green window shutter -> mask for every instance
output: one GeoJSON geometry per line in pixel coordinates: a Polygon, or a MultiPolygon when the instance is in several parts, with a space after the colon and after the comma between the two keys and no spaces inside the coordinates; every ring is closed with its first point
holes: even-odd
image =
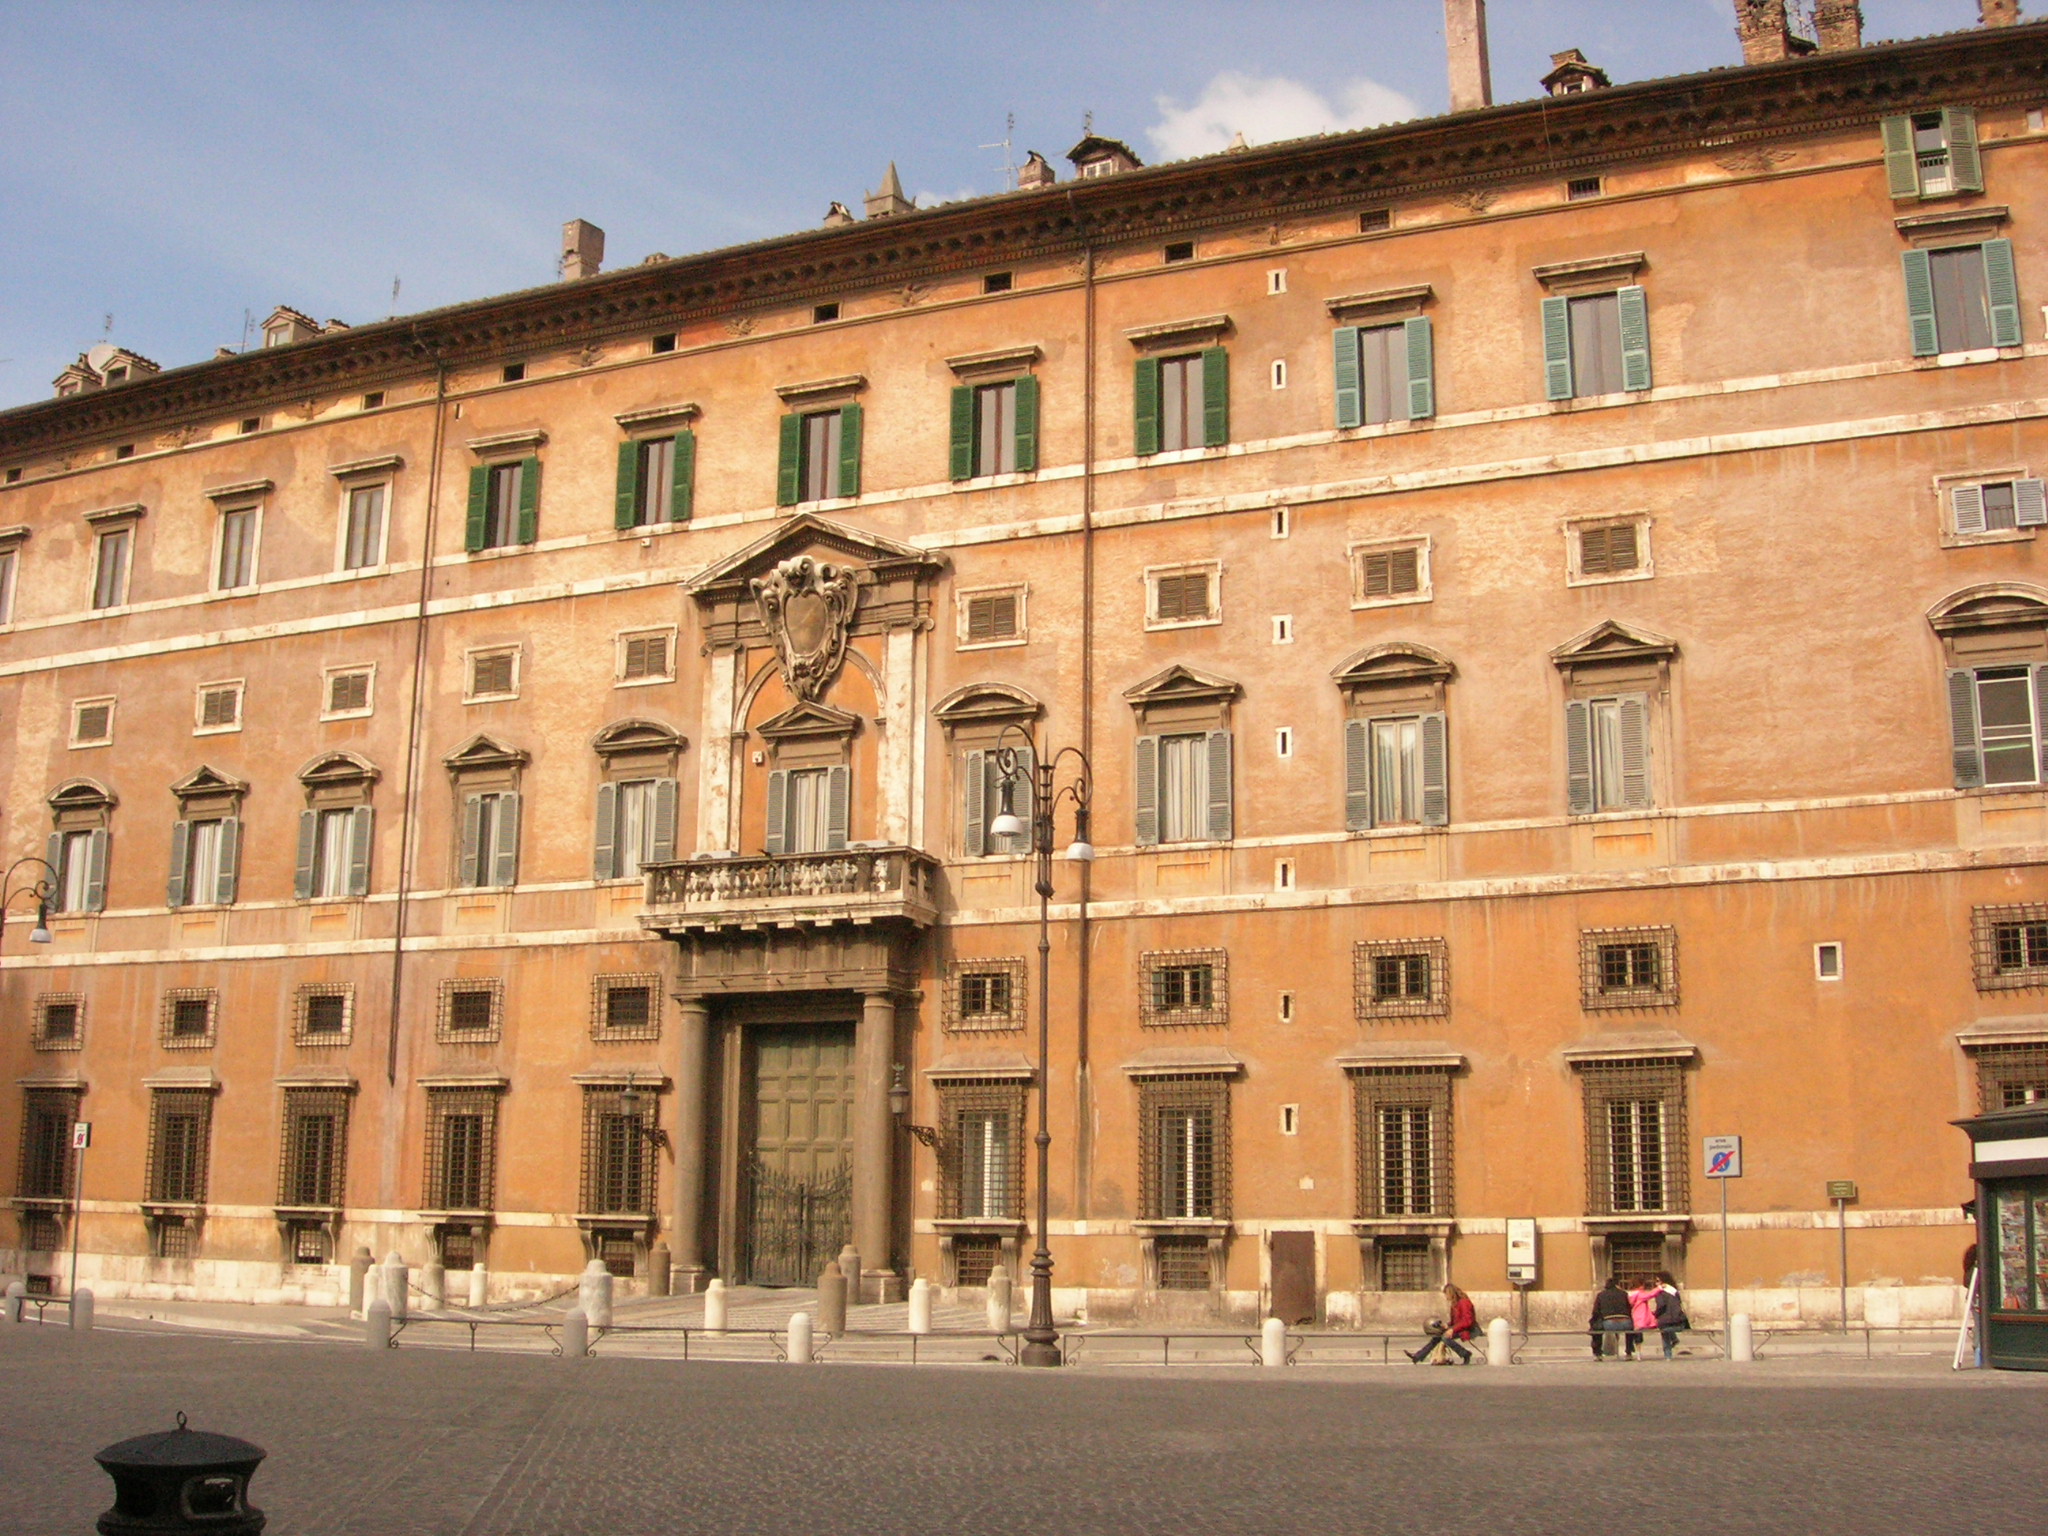
{"type": "Polygon", "coordinates": [[[1221,347],[1210,347],[1201,352],[1204,407],[1204,446],[1226,445],[1230,440],[1229,425],[1228,350],[1221,347]]]}
{"type": "Polygon", "coordinates": [[[1568,810],[1573,815],[1591,814],[1595,809],[1592,767],[1591,712],[1588,702],[1575,700],[1566,703],[1566,739],[1568,810]]]}
{"type": "Polygon", "coordinates": [[[961,770],[961,779],[963,794],[963,852],[970,856],[981,856],[986,850],[987,799],[995,777],[992,762],[993,754],[980,750],[970,750],[963,755],[961,770]]]}
{"type": "Polygon", "coordinates": [[[1409,420],[1431,419],[1436,413],[1433,368],[1433,327],[1429,317],[1414,317],[1404,321],[1404,334],[1408,393],[1407,412],[1409,420]]]}
{"type": "Polygon", "coordinates": [[[318,813],[309,809],[300,812],[294,879],[294,891],[297,899],[309,899],[313,894],[314,884],[316,843],[318,831],[318,813]]]}
{"type": "Polygon", "coordinates": [[[521,462],[517,541],[522,545],[533,544],[537,538],[537,518],[541,476],[541,462],[537,456],[529,456],[521,462]]]}
{"type": "Polygon", "coordinates": [[[827,769],[827,848],[834,851],[844,849],[848,844],[850,825],[850,767],[843,765],[836,765],[827,769]]]}
{"type": "Polygon", "coordinates": [[[357,897],[368,894],[373,822],[373,810],[369,807],[356,807],[352,813],[349,893],[357,897]]]}
{"type": "Polygon", "coordinates": [[[1136,742],[1134,785],[1134,840],[1137,846],[1154,846],[1159,842],[1158,777],[1159,739],[1156,735],[1139,736],[1136,742]]]}
{"type": "Polygon", "coordinates": [[[1956,107],[1943,109],[1943,135],[1948,147],[1952,190],[1959,193],[1978,193],[1984,190],[1975,108],[1956,107]]]}
{"type": "Polygon", "coordinates": [[[480,839],[483,799],[481,795],[464,796],[456,885],[461,888],[474,888],[484,883],[479,866],[480,839]]]}
{"type": "Polygon", "coordinates": [[[1951,719],[1952,760],[1955,787],[1962,789],[1982,787],[1984,780],[1978,723],[1976,679],[1974,671],[1967,669],[1953,669],[1945,673],[1951,719]]]}
{"type": "Polygon", "coordinates": [[[1920,184],[1911,118],[1903,115],[1885,117],[1881,124],[1884,164],[1889,194],[1894,201],[1916,199],[1920,194],[1920,184]]]}
{"type": "Polygon", "coordinates": [[[601,784],[598,790],[594,846],[594,867],[596,879],[605,880],[617,877],[616,837],[617,819],[617,786],[611,783],[601,784]]]}
{"type": "Polygon", "coordinates": [[[678,806],[678,780],[665,777],[654,781],[654,825],[651,846],[650,862],[668,862],[674,859],[677,834],[678,806]]]}
{"type": "Polygon", "coordinates": [[[841,497],[858,497],[861,493],[861,476],[863,409],[859,403],[850,403],[840,408],[842,437],[839,464],[839,479],[838,492],[841,497]]]}
{"type": "Polygon", "coordinates": [[[803,417],[796,412],[782,416],[779,426],[777,485],[777,506],[795,506],[801,497],[802,443],[803,417]]]}
{"type": "Polygon", "coordinates": [[[1039,382],[1034,375],[1025,375],[1015,380],[1015,468],[1020,473],[1037,471],[1038,466],[1039,402],[1039,382]]]}
{"type": "Polygon", "coordinates": [[[181,819],[173,823],[171,850],[171,862],[167,891],[167,905],[173,909],[186,905],[186,882],[191,824],[181,819]]]}
{"type": "Polygon", "coordinates": [[[89,834],[87,874],[84,910],[90,912],[101,912],[105,906],[106,883],[109,847],[109,832],[105,829],[93,829],[89,834]]]}
{"type": "Polygon", "coordinates": [[[1652,804],[1649,762],[1648,699],[1646,695],[1631,695],[1620,699],[1620,734],[1622,795],[1624,807],[1645,808],[1652,804]]]}
{"type": "Polygon", "coordinates": [[[1343,326],[1333,332],[1335,390],[1334,394],[1335,426],[1340,429],[1359,427],[1363,420],[1363,393],[1362,389],[1359,327],[1343,326]]]}
{"type": "Polygon", "coordinates": [[[1568,301],[1564,296],[1545,297],[1542,303],[1542,322],[1547,398],[1554,401],[1571,399],[1574,394],[1568,301]]]}
{"type": "Polygon", "coordinates": [[[470,469],[465,535],[465,550],[476,553],[485,547],[489,488],[489,467],[480,465],[470,469]]]}
{"type": "Polygon", "coordinates": [[[693,514],[694,479],[696,440],[693,430],[685,429],[675,434],[672,451],[670,521],[675,523],[689,521],[693,514]]]}
{"type": "Polygon", "coordinates": [[[488,875],[490,885],[508,889],[516,884],[520,836],[521,796],[514,791],[499,795],[494,829],[496,834],[492,868],[478,873],[488,875]]]}
{"type": "Polygon", "coordinates": [[[1225,729],[1207,732],[1208,801],[1206,830],[1209,838],[1216,840],[1230,840],[1233,836],[1232,752],[1231,733],[1225,729]]]}
{"type": "Polygon", "coordinates": [[[1940,349],[1935,307],[1930,255],[1928,251],[1916,249],[1901,252],[1910,329],[1912,354],[1917,357],[1937,355],[1940,349]]]}
{"type": "Polygon", "coordinates": [[[974,436],[976,393],[972,385],[952,388],[950,400],[949,445],[949,474],[952,481],[963,481],[974,477],[976,464],[974,436]]]}
{"type": "Polygon", "coordinates": [[[71,910],[67,904],[71,893],[65,888],[63,852],[64,838],[62,833],[54,832],[48,835],[46,842],[46,862],[55,873],[58,887],[56,898],[52,904],[54,910],[61,911],[71,910]]]}
{"type": "Polygon", "coordinates": [[[788,793],[788,771],[777,769],[770,772],[768,776],[764,841],[765,852],[771,856],[784,854],[787,845],[786,828],[788,793]]]}
{"type": "Polygon", "coordinates": [[[2008,239],[1991,239],[1983,242],[1982,249],[1985,267],[1990,324],[1994,346],[2015,347],[2023,344],[2022,319],[2019,305],[2012,242],[2008,239]]]}
{"type": "Polygon", "coordinates": [[[1420,717],[1421,797],[1421,823],[1433,826],[1446,825],[1448,818],[1447,748],[1447,721],[1444,713],[1426,713],[1420,717]]]}
{"type": "Polygon", "coordinates": [[[236,816],[223,817],[220,823],[217,882],[213,900],[222,905],[232,904],[237,900],[240,838],[240,818],[236,816]]]}
{"type": "Polygon", "coordinates": [[[1159,358],[1141,357],[1136,361],[1134,376],[1134,452],[1138,455],[1157,454],[1161,449],[1161,367],[1159,358]]]}
{"type": "Polygon", "coordinates": [[[615,505],[615,529],[623,531],[638,526],[641,444],[630,439],[619,444],[617,460],[617,475],[615,505]]]}
{"type": "Polygon", "coordinates": [[[1636,285],[1627,285],[1616,292],[1622,357],[1623,387],[1625,391],[1645,391],[1652,388],[1650,340],[1645,289],[1636,285]]]}
{"type": "Polygon", "coordinates": [[[1368,720],[1352,719],[1345,722],[1345,785],[1344,804],[1346,831],[1363,831],[1371,828],[1373,816],[1370,770],[1370,729],[1368,720]]]}

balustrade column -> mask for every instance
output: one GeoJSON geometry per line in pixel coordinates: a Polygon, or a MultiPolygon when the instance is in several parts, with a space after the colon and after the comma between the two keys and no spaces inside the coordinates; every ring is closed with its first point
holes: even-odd
{"type": "Polygon", "coordinates": [[[683,998],[679,1006],[677,1082],[678,1122],[675,1152],[676,1185],[672,1242],[676,1292],[686,1294],[700,1290],[705,1267],[702,1246],[703,1207],[707,1153],[706,1138],[707,1123],[709,1007],[702,998],[683,998]]]}
{"type": "Polygon", "coordinates": [[[898,1278],[893,1265],[894,1237],[891,1204],[894,1176],[893,1159],[895,1130],[888,1099],[895,1040],[895,1001],[888,992],[866,993],[855,1041],[855,1089],[852,1204],[854,1242],[862,1256],[864,1277],[871,1277],[861,1293],[879,1300],[895,1299],[898,1278]]]}

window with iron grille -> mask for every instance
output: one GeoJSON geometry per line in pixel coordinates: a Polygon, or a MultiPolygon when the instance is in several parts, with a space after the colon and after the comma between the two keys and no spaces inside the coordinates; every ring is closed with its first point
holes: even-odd
{"type": "Polygon", "coordinates": [[[38,1050],[77,1050],[82,1047],[85,1001],[83,994],[71,993],[42,994],[37,1000],[34,1011],[33,1047],[38,1050]]]}
{"type": "Polygon", "coordinates": [[[350,1095],[342,1089],[323,1089],[286,1089],[281,1151],[278,1202],[281,1207],[300,1209],[340,1209],[344,1203],[350,1095]]]}
{"type": "Polygon", "coordinates": [[[160,1027],[160,1044],[166,1048],[204,1048],[214,1044],[217,1007],[217,991],[207,988],[168,989],[163,997],[160,1027]]]}
{"type": "MultiPolygon", "coordinates": [[[[22,1248],[34,1252],[55,1253],[64,1248],[63,1222],[51,1213],[40,1211],[28,1211],[20,1214],[19,1221],[22,1248]]],[[[39,1293],[34,1282],[40,1278],[46,1281],[42,1292],[47,1294],[47,1277],[30,1276],[26,1289],[31,1294],[39,1293]]]]}
{"type": "Polygon", "coordinates": [[[499,1039],[502,1010],[503,983],[501,978],[449,978],[441,982],[437,1040],[446,1043],[489,1043],[499,1039]]]}
{"type": "Polygon", "coordinates": [[[296,990],[294,1014],[294,1042],[300,1045],[322,1046],[348,1044],[352,1033],[353,986],[346,983],[303,984],[296,990]]]}
{"type": "Polygon", "coordinates": [[[1688,1156],[1683,1063],[1672,1059],[1583,1062],[1577,1065],[1585,1096],[1588,1212],[1596,1216],[1685,1211],[1688,1156]]]}
{"type": "Polygon", "coordinates": [[[1021,958],[979,959],[954,961],[949,976],[947,1026],[956,1030],[1009,1030],[1023,1028],[1025,1019],[1026,962],[1021,958]]]}
{"type": "Polygon", "coordinates": [[[1377,1241],[1380,1275],[1380,1290],[1387,1291],[1422,1292],[1435,1289],[1433,1255],[1430,1241],[1426,1238],[1385,1238],[1377,1241]]]}
{"type": "Polygon", "coordinates": [[[196,1228],[182,1216],[161,1216],[153,1222],[153,1250],[156,1257],[167,1259],[191,1259],[196,1251],[196,1228]]]}
{"type": "Polygon", "coordinates": [[[440,1225],[435,1229],[434,1240],[445,1271],[469,1271],[476,1268],[478,1251],[476,1232],[472,1225],[440,1225]]]}
{"type": "Polygon", "coordinates": [[[1666,1262],[1665,1240],[1661,1235],[1654,1233],[1613,1233],[1607,1237],[1608,1271],[1627,1288],[1646,1281],[1653,1281],[1666,1262]]]}
{"type": "Polygon", "coordinates": [[[1978,1079],[1980,1113],[2048,1104],[2048,1041],[1980,1046],[1973,1051],[1978,1079]]]}
{"type": "Polygon", "coordinates": [[[299,1266],[321,1266],[330,1262],[332,1249],[331,1232],[322,1224],[310,1222],[293,1222],[287,1228],[286,1263],[299,1266]]]}
{"type": "Polygon", "coordinates": [[[616,1277],[631,1278],[636,1274],[637,1242],[635,1233],[630,1229],[597,1229],[592,1232],[593,1246],[607,1273],[616,1277]]]}
{"type": "Polygon", "coordinates": [[[1141,1131],[1141,1202],[1145,1220],[1228,1220],[1230,1205],[1229,1085],[1221,1076],[1162,1076],[1139,1080],[1141,1131]]]}
{"type": "Polygon", "coordinates": [[[655,1144],[650,1133],[655,1125],[656,1096],[645,1089],[634,1091],[634,1104],[628,1105],[625,1091],[616,1087],[585,1086],[584,1095],[582,1184],[580,1209],[584,1214],[650,1216],[655,1207],[655,1144]]]}
{"type": "Polygon", "coordinates": [[[1582,931],[1582,1006],[1588,1009],[1672,1007],[1679,1002],[1676,930],[1669,927],[1590,929],[1582,931]]]}
{"type": "Polygon", "coordinates": [[[1223,949],[1146,952],[1140,956],[1140,989],[1141,1023],[1150,1026],[1198,1025],[1224,1025],[1228,1024],[1227,955],[1223,949]]]}
{"type": "Polygon", "coordinates": [[[211,1089],[153,1089],[146,1179],[147,1197],[152,1202],[202,1204],[206,1199],[210,1120],[213,1097],[211,1089]]]}
{"type": "Polygon", "coordinates": [[[1354,1072],[1358,1200],[1360,1217],[1439,1217],[1453,1215],[1451,1088],[1449,1071],[1443,1067],[1390,1067],[1354,1072]]]}
{"type": "Polygon", "coordinates": [[[1973,956],[1976,986],[1981,991],[2048,987],[2048,903],[1974,907],[1972,914],[1973,956]]]}
{"type": "Polygon", "coordinates": [[[79,1105],[80,1089],[24,1089],[24,1107],[16,1192],[23,1199],[66,1200],[71,1199],[71,1136],[79,1105]]]}
{"type": "Polygon", "coordinates": [[[939,1208],[944,1217],[955,1219],[1016,1220],[1023,1214],[1023,1137],[1026,1085],[1023,1081],[938,1083],[940,1105],[939,1208]]]}
{"type": "Polygon", "coordinates": [[[1205,1291],[1211,1288],[1213,1271],[1210,1239],[1197,1235],[1161,1234],[1153,1239],[1159,1290],[1205,1291]]]}
{"type": "Polygon", "coordinates": [[[598,1041],[656,1040],[661,1034],[661,977],[652,973],[601,975],[593,979],[592,1037],[598,1041]]]}
{"type": "Polygon", "coordinates": [[[956,1285],[964,1287],[981,1287],[987,1285],[994,1268],[1003,1258],[1002,1239],[997,1235],[963,1233],[953,1236],[952,1248],[956,1285]]]}
{"type": "Polygon", "coordinates": [[[429,1088],[423,1208],[438,1211],[489,1211],[494,1201],[496,1090],[471,1088],[429,1088]]]}
{"type": "Polygon", "coordinates": [[[1361,1020],[1391,1017],[1438,1016],[1448,1013],[1448,949],[1443,938],[1363,940],[1354,945],[1354,1013],[1361,1020]]]}

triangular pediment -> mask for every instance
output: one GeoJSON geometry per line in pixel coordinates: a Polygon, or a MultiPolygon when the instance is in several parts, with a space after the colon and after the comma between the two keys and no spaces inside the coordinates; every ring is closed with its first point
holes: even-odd
{"type": "Polygon", "coordinates": [[[1612,620],[1606,620],[1551,652],[1553,662],[1562,667],[1593,665],[1612,662],[1657,661],[1669,660],[1677,654],[1677,643],[1666,637],[1612,620]]]}
{"type": "Polygon", "coordinates": [[[1124,691],[1123,698],[1134,704],[1233,700],[1242,692],[1241,685],[1226,678],[1177,663],[1124,691]]]}
{"type": "Polygon", "coordinates": [[[810,738],[842,738],[851,736],[860,726],[860,717],[856,714],[817,702],[802,702],[755,727],[756,734],[770,741],[810,738]]]}
{"type": "Polygon", "coordinates": [[[171,786],[171,792],[181,800],[217,796],[240,796],[246,794],[249,784],[213,769],[210,765],[202,765],[193,772],[171,786]]]}
{"type": "Polygon", "coordinates": [[[529,761],[529,754],[522,750],[509,747],[484,734],[478,734],[444,759],[444,766],[451,771],[471,769],[523,767],[529,761]]]}
{"type": "Polygon", "coordinates": [[[904,543],[809,514],[800,514],[749,546],[716,562],[685,584],[685,590],[704,601],[736,589],[744,592],[748,581],[765,575],[785,560],[807,554],[837,563],[877,571],[914,567],[936,572],[943,563],[940,556],[904,543]]]}

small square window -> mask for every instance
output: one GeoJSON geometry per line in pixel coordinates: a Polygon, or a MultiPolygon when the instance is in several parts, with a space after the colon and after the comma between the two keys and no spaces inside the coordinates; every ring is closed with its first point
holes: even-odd
{"type": "Polygon", "coordinates": [[[124,460],[133,456],[135,452],[135,445],[131,444],[117,446],[115,453],[116,460],[124,460]]]}
{"type": "Polygon", "coordinates": [[[1384,232],[1391,228],[1391,208],[1377,208],[1362,211],[1359,216],[1359,232],[1364,233],[1384,232]]]}
{"type": "Polygon", "coordinates": [[[985,274],[983,281],[983,294],[998,294],[1012,291],[1014,276],[1010,271],[985,274]]]}
{"type": "Polygon", "coordinates": [[[330,669],[325,675],[325,701],[322,712],[322,719],[360,718],[372,713],[375,666],[330,669]]]}
{"type": "Polygon", "coordinates": [[[1195,258],[1195,246],[1193,241],[1169,242],[1164,249],[1164,260],[1168,263],[1175,263],[1191,261],[1195,258]]]}
{"type": "Polygon", "coordinates": [[[202,685],[197,691],[196,704],[195,734],[213,734],[239,731],[242,726],[243,681],[237,680],[202,685]]]}
{"type": "Polygon", "coordinates": [[[618,684],[625,685],[668,682],[673,680],[673,631],[665,630],[621,634],[618,638],[618,684]]]}
{"type": "Polygon", "coordinates": [[[661,978],[654,973],[625,975],[602,975],[595,978],[593,984],[592,1038],[596,1040],[655,1040],[661,1034],[661,978]]]}
{"type": "Polygon", "coordinates": [[[466,703],[517,697],[520,652],[518,648],[471,652],[466,703]]]}
{"type": "Polygon", "coordinates": [[[173,989],[164,995],[160,1044],[167,1048],[200,1048],[214,1044],[217,995],[212,989],[173,989]]]}
{"type": "Polygon", "coordinates": [[[467,1042],[491,1042],[499,1039],[503,993],[502,982],[496,978],[463,978],[445,980],[441,983],[438,1039],[444,1043],[467,1042]]]}
{"type": "Polygon", "coordinates": [[[835,301],[815,305],[813,313],[813,324],[820,324],[836,321],[841,317],[840,304],[835,301]]]}
{"type": "Polygon", "coordinates": [[[1655,574],[1651,554],[1651,519],[1639,514],[1623,519],[1577,521],[1568,526],[1568,585],[1647,579],[1655,574]]]}
{"type": "Polygon", "coordinates": [[[1818,943],[1814,948],[1814,960],[1816,979],[1824,981],[1840,981],[1843,976],[1843,945],[1838,940],[1818,943]]]}
{"type": "Polygon", "coordinates": [[[1667,926],[1632,929],[1586,930],[1582,935],[1582,1004],[1586,1009],[1675,1007],[1679,1003],[1676,932],[1667,926]]]}
{"type": "Polygon", "coordinates": [[[672,353],[676,350],[678,337],[676,333],[666,333],[652,337],[649,350],[654,354],[672,353]]]}
{"type": "Polygon", "coordinates": [[[45,994],[38,998],[34,1015],[33,1048],[39,1050],[76,1050],[82,1047],[85,1000],[81,993],[45,994]]]}
{"type": "Polygon", "coordinates": [[[239,426],[240,435],[251,435],[261,430],[262,422],[260,417],[242,419],[239,426]]]}
{"type": "Polygon", "coordinates": [[[21,467],[13,467],[6,470],[5,483],[10,484],[19,483],[24,475],[21,467]]]}
{"type": "Polygon", "coordinates": [[[1141,1023],[1146,1026],[1228,1025],[1227,952],[1218,950],[1148,952],[1140,957],[1141,1023]]]}
{"type": "Polygon", "coordinates": [[[503,366],[501,373],[501,382],[510,383],[523,381],[526,375],[526,365],[522,363],[514,363],[503,366]]]}
{"type": "Polygon", "coordinates": [[[299,987],[296,997],[294,1042],[303,1046],[345,1045],[349,1042],[352,1031],[353,988],[346,984],[313,984],[299,987]]]}
{"type": "Polygon", "coordinates": [[[1200,566],[1162,569],[1148,572],[1148,603],[1147,626],[1155,628],[1218,623],[1220,619],[1218,602],[1221,565],[1212,562],[1200,566]]]}
{"type": "Polygon", "coordinates": [[[1603,178],[1596,176],[1575,178],[1568,181],[1566,190],[1567,200],[1576,201],[1597,198],[1603,195],[1603,178]]]}
{"type": "Polygon", "coordinates": [[[112,698],[75,700],[72,707],[72,724],[70,746],[75,748],[111,745],[116,701],[112,698]]]}
{"type": "Polygon", "coordinates": [[[1380,541],[1351,547],[1353,583],[1352,605],[1353,609],[1430,601],[1433,595],[1429,540],[1380,541]]]}
{"type": "Polygon", "coordinates": [[[2033,903],[1974,908],[1972,914],[1973,948],[1976,986],[1981,991],[2048,987],[2048,904],[2033,903]]]}
{"type": "Polygon", "coordinates": [[[361,409],[367,411],[381,408],[385,402],[385,391],[372,391],[364,394],[361,403],[361,409]]]}
{"type": "Polygon", "coordinates": [[[963,648],[1021,643],[1025,637],[1025,588],[1011,588],[964,592],[958,595],[959,646],[963,648]]]}
{"type": "Polygon", "coordinates": [[[1354,947],[1354,1015],[1361,1021],[1389,1017],[1436,1016],[1448,1013],[1448,950],[1446,941],[1440,938],[1359,941],[1354,947]]]}

